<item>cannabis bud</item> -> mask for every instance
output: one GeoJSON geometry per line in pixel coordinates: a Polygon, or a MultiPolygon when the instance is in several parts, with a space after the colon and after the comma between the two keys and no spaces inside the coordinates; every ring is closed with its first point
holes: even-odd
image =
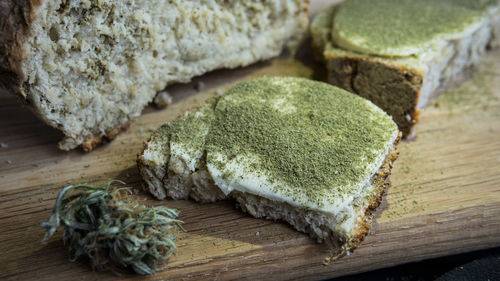
{"type": "Polygon", "coordinates": [[[176,237],[178,229],[182,229],[181,221],[176,219],[179,211],[161,206],[149,208],[140,204],[132,198],[130,190],[124,187],[116,188],[113,184],[125,184],[117,180],[111,180],[101,186],[94,186],[83,184],[67,186],[59,192],[53,212],[46,222],[42,222],[42,227],[46,228],[46,234],[43,240],[44,244],[51,237],[59,226],[64,226],[63,240],[68,249],[71,262],[82,256],[86,256],[91,260],[93,268],[99,270],[110,269],[114,271],[120,267],[131,268],[138,274],[147,275],[156,273],[157,269],[156,262],[166,260],[177,251],[174,241],[176,237]],[[66,195],[71,190],[80,191],[68,196],[66,195]]]}

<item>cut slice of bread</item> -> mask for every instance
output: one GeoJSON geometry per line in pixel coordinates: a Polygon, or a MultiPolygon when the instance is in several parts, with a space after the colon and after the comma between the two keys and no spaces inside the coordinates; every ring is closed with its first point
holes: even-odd
{"type": "MultiPolygon", "coordinates": [[[[313,20],[310,28],[313,40],[312,45],[316,58],[324,62],[327,69],[327,81],[332,84],[357,94],[370,100],[390,114],[398,125],[405,138],[411,136],[420,112],[428,105],[453,82],[462,80],[467,70],[481,62],[481,58],[488,49],[497,47],[500,43],[500,2],[496,0],[491,0],[488,7],[480,19],[466,28],[464,32],[450,36],[442,36],[433,40],[426,45],[414,47],[418,50],[413,55],[403,56],[393,56],[364,53],[347,48],[345,42],[337,42],[332,33],[335,16],[342,4],[334,5],[318,14],[313,20]]],[[[385,32],[379,28],[374,23],[372,32],[385,32]]],[[[371,1],[374,5],[381,2],[371,1]]],[[[380,17],[380,21],[386,20],[380,17]]]]}
{"type": "Polygon", "coordinates": [[[46,123],[62,131],[66,138],[60,142],[60,148],[65,150],[72,149],[80,145],[86,150],[91,150],[105,138],[111,139],[132,120],[140,115],[143,108],[167,85],[176,82],[187,82],[193,77],[218,68],[235,68],[279,55],[285,45],[293,43],[298,40],[307,27],[308,0],[296,0],[274,1],[270,0],[244,1],[205,0],[201,1],[166,1],[126,0],[122,1],[56,0],[6,0],[0,2],[0,87],[20,96],[23,103],[28,106],[46,123]]]}
{"type": "Polygon", "coordinates": [[[227,198],[234,198],[243,210],[256,217],[285,221],[319,241],[327,241],[333,244],[336,254],[342,254],[358,245],[370,229],[371,213],[380,203],[381,197],[387,186],[392,163],[396,158],[395,145],[400,137],[397,126],[388,115],[369,101],[328,84],[300,78],[276,77],[257,79],[241,83],[229,89],[226,94],[212,99],[199,108],[188,114],[165,124],[157,130],[145,144],[143,152],[138,155],[138,166],[145,183],[145,188],[157,198],[192,199],[201,202],[211,202],[227,198]]]}

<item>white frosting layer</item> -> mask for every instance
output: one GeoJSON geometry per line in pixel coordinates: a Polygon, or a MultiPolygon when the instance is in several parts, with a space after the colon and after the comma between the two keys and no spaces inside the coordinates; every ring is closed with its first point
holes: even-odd
{"type": "MultiPolygon", "coordinates": [[[[281,202],[285,202],[293,206],[303,207],[323,212],[329,214],[337,214],[347,208],[351,209],[353,200],[361,195],[362,191],[366,186],[371,184],[371,180],[373,176],[380,168],[393,145],[394,140],[397,138],[397,131],[395,131],[391,139],[386,144],[386,150],[380,152],[376,162],[370,164],[369,168],[371,172],[368,176],[359,178],[358,182],[352,183],[358,192],[352,195],[342,197],[328,196],[323,197],[320,205],[315,201],[308,200],[304,193],[294,192],[289,192],[292,188],[283,183],[272,183],[260,171],[248,171],[248,165],[243,166],[241,163],[250,163],[260,161],[255,157],[238,156],[228,161],[227,156],[222,154],[209,155],[207,158],[211,158],[218,162],[226,163],[223,169],[218,168],[218,165],[208,162],[207,165],[208,170],[215,183],[221,190],[224,194],[228,195],[234,190],[241,192],[253,194],[271,200],[281,202]],[[281,186],[286,186],[286,188],[275,188],[278,184],[281,186]],[[226,178],[227,173],[232,176],[226,178]]],[[[332,190],[338,187],[332,186],[332,190]]]]}

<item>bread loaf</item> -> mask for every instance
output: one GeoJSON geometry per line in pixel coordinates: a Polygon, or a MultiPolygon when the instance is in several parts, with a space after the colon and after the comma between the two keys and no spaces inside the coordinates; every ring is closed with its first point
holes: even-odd
{"type": "Polygon", "coordinates": [[[293,0],[277,1],[269,0],[247,1],[229,0],[177,1],[115,0],[110,1],[90,0],[5,0],[0,2],[0,87],[20,97],[24,104],[31,108],[46,123],[62,131],[66,137],[59,143],[60,149],[69,150],[81,145],[86,151],[91,150],[105,138],[111,139],[132,120],[140,115],[142,110],[166,85],[177,82],[187,82],[193,77],[218,68],[232,68],[246,65],[279,55],[285,45],[299,39],[307,26],[308,0],[293,0]]]}

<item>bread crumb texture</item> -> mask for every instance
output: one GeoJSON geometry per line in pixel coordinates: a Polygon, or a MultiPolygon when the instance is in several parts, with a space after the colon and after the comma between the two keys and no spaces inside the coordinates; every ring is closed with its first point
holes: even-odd
{"type": "Polygon", "coordinates": [[[43,2],[34,11],[35,17],[24,39],[23,46],[21,93],[42,119],[63,131],[67,138],[62,145],[64,149],[71,149],[90,139],[106,135],[114,129],[122,127],[140,114],[142,109],[168,84],[176,82],[187,82],[194,76],[219,68],[233,68],[278,55],[286,43],[299,37],[307,24],[307,1],[292,0],[282,1],[230,1],[214,0],[192,1],[162,1],[128,0],[119,1],[83,0],[76,1],[56,0],[43,2]]]}

